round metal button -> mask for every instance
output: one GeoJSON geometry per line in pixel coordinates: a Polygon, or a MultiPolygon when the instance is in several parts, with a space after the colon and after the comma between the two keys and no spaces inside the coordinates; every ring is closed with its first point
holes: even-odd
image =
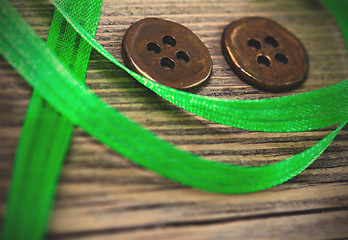
{"type": "Polygon", "coordinates": [[[222,36],[222,51],[228,63],[237,76],[248,83],[263,90],[277,91],[290,89],[295,87],[305,80],[307,74],[309,62],[307,53],[303,45],[297,37],[275,22],[269,19],[260,17],[247,17],[230,23],[225,29],[222,36]]]}
{"type": "Polygon", "coordinates": [[[127,31],[123,39],[122,46],[122,55],[126,65],[131,69],[153,81],[160,83],[166,86],[178,89],[187,89],[198,85],[208,79],[212,71],[212,61],[208,49],[194,33],[185,27],[179,24],[161,19],[155,18],[147,18],[134,23],[127,31]]]}

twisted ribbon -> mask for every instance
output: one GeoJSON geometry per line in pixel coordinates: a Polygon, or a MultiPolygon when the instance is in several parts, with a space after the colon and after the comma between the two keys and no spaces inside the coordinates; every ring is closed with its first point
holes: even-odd
{"type": "MultiPolygon", "coordinates": [[[[348,121],[348,80],[323,89],[301,94],[279,98],[256,100],[227,100],[196,95],[172,89],[151,81],[133,72],[122,65],[114,58],[92,37],[94,32],[100,11],[100,4],[87,1],[53,1],[60,20],[52,22],[50,33],[56,40],[66,35],[68,40],[52,50],[41,40],[33,30],[7,1],[2,0],[0,25],[1,29],[0,40],[0,51],[3,56],[35,90],[29,107],[20,142],[15,164],[3,233],[4,239],[21,239],[30,232],[35,232],[32,239],[39,239],[43,237],[45,226],[52,203],[57,179],[65,152],[70,140],[72,127],[71,123],[78,125],[87,132],[108,146],[131,160],[178,182],[205,190],[224,193],[243,193],[261,190],[281,183],[297,175],[318,158],[348,121]],[[74,53],[89,53],[90,47],[127,72],[142,84],[169,101],[193,113],[215,122],[250,130],[277,132],[290,132],[305,131],[340,124],[336,130],[307,150],[277,163],[259,167],[239,166],[204,160],[190,153],[182,151],[155,136],[150,132],[125,117],[102,101],[82,83],[88,58],[77,62],[69,62],[74,53]],[[61,27],[65,25],[76,38],[71,41],[61,27]],[[35,209],[30,201],[40,196],[40,207],[35,209]],[[88,30],[84,24],[86,20],[94,18],[94,25],[88,30]],[[53,129],[59,126],[58,135],[52,131],[45,134],[44,129],[53,129]],[[43,179],[47,182],[42,190],[36,186],[43,179]],[[52,140],[51,133],[56,137],[51,145],[47,143],[47,136],[52,140]],[[33,149],[33,144],[46,146],[33,149]],[[24,204],[18,211],[17,206],[24,204]],[[41,166],[36,164],[44,164],[45,168],[41,166]]],[[[333,13],[342,30],[348,45],[348,18],[345,13],[348,8],[348,2],[339,0],[323,1],[333,13]]]]}

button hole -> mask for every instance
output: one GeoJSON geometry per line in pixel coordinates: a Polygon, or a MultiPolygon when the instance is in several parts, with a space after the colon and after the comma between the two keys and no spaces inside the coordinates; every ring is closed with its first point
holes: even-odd
{"type": "Polygon", "coordinates": [[[156,53],[160,53],[161,51],[161,49],[158,44],[157,44],[153,42],[149,42],[151,43],[147,43],[146,47],[149,52],[156,53]]]}
{"type": "Polygon", "coordinates": [[[164,36],[162,39],[163,43],[169,46],[170,46],[174,47],[176,44],[176,39],[175,41],[174,37],[170,36],[164,36]]]}
{"type": "Polygon", "coordinates": [[[261,43],[258,41],[254,39],[250,39],[249,41],[248,39],[247,45],[250,47],[252,47],[256,49],[257,50],[259,50],[261,47],[261,43]]]}
{"type": "Polygon", "coordinates": [[[271,62],[270,61],[268,57],[261,55],[257,57],[257,60],[258,64],[261,64],[266,66],[269,67],[271,62]]]}
{"type": "Polygon", "coordinates": [[[185,52],[183,51],[178,51],[176,54],[176,58],[181,61],[187,63],[190,61],[189,55],[185,52]]]}
{"type": "Polygon", "coordinates": [[[169,58],[165,57],[167,58],[162,58],[160,59],[160,63],[163,68],[167,70],[171,70],[174,69],[175,65],[174,61],[169,58]]]}
{"type": "Polygon", "coordinates": [[[265,42],[268,44],[272,45],[274,47],[278,47],[279,43],[278,42],[275,38],[271,36],[267,36],[265,39],[265,42]]]}
{"type": "Polygon", "coordinates": [[[286,64],[288,63],[288,59],[285,55],[281,53],[277,53],[275,56],[275,59],[279,62],[284,63],[282,64],[286,64]]]}

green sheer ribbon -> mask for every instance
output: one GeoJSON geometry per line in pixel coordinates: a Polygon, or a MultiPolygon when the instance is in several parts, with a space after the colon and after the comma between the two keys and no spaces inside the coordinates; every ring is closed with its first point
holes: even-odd
{"type": "Polygon", "coordinates": [[[229,100],[196,95],[164,86],[147,79],[130,70],[121,64],[96,41],[91,37],[65,11],[58,3],[54,3],[56,7],[65,16],[68,21],[94,49],[110,61],[128,73],[137,80],[160,96],[178,106],[190,112],[212,121],[222,124],[250,130],[274,132],[294,132],[311,130],[331,126],[335,124],[341,123],[347,120],[348,106],[348,80],[339,83],[323,89],[302,94],[279,98],[254,100],[229,100]]]}
{"type": "MultiPolygon", "coordinates": [[[[165,87],[140,76],[123,66],[94,40],[67,11],[66,6],[58,2],[54,3],[57,9],[84,41],[116,65],[128,72],[134,78],[167,100],[189,111],[213,121],[227,125],[251,130],[281,132],[292,132],[316,129],[340,123],[338,128],[314,146],[299,154],[277,163],[258,167],[238,166],[204,160],[192,154],[177,149],[168,143],[160,139],[127,118],[103,102],[85,86],[79,82],[77,77],[71,72],[43,42],[31,28],[7,1],[3,1],[1,8],[1,17],[0,52],[5,58],[24,78],[34,89],[43,98],[67,119],[71,122],[78,125],[94,137],[131,160],[178,182],[205,190],[224,193],[243,193],[261,190],[281,183],[295,176],[311,164],[327,147],[338,133],[348,121],[348,80],[326,88],[302,94],[279,98],[258,100],[226,100],[200,96],[165,87]]],[[[348,30],[348,18],[345,13],[347,9],[347,1],[333,0],[324,2],[332,10],[346,38],[348,30]]],[[[33,183],[23,183],[23,177],[19,182],[14,175],[12,180],[33,188],[33,183]]],[[[16,164],[14,171],[27,166],[16,164]]],[[[91,9],[98,9],[92,4],[91,9]]],[[[66,48],[73,47],[66,44],[66,48]]]]}
{"type": "MultiPolygon", "coordinates": [[[[10,191],[8,195],[6,218],[3,226],[2,239],[42,239],[47,227],[47,221],[53,202],[57,183],[67,150],[69,147],[73,130],[73,124],[58,112],[39,95],[35,89],[34,90],[27,111],[20,138],[15,159],[10,191]]],[[[47,41],[47,46],[56,53],[57,57],[67,66],[80,82],[84,82],[90,55],[91,47],[86,41],[82,40],[80,36],[67,22],[62,14],[56,9],[53,18],[47,41]],[[65,46],[74,46],[69,48],[65,46]]],[[[60,2],[68,12],[91,36],[95,35],[101,10],[102,0],[93,1],[94,8],[90,8],[92,2],[88,0],[60,2]]]]}

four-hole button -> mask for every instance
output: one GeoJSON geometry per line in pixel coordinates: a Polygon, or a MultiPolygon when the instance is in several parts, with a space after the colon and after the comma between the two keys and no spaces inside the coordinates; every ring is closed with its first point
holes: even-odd
{"type": "Polygon", "coordinates": [[[275,22],[269,19],[261,17],[247,17],[230,23],[224,30],[222,37],[222,51],[228,63],[237,76],[248,83],[265,90],[274,91],[288,90],[297,86],[304,81],[308,70],[309,61],[307,52],[299,39],[287,30],[275,22]]]}
{"type": "Polygon", "coordinates": [[[147,18],[134,23],[127,31],[123,39],[122,46],[122,55],[126,65],[131,69],[148,78],[154,81],[162,84],[166,86],[178,89],[186,89],[194,87],[202,83],[208,79],[212,71],[212,62],[211,57],[207,48],[195,34],[187,28],[177,23],[157,18],[147,18]]]}

